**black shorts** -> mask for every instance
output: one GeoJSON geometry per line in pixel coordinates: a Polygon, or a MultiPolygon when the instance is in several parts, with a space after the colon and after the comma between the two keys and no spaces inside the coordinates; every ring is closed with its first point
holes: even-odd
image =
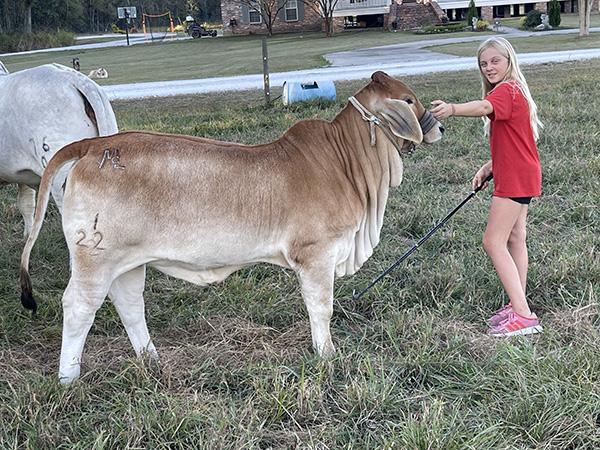
{"type": "Polygon", "coordinates": [[[526,204],[526,205],[530,204],[532,197],[511,197],[510,199],[520,204],[526,204]]]}

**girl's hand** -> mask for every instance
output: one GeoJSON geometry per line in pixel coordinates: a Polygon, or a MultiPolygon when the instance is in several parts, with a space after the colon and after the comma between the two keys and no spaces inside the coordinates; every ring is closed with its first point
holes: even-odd
{"type": "Polygon", "coordinates": [[[430,111],[436,119],[444,119],[449,117],[455,113],[454,109],[454,105],[451,103],[447,103],[441,100],[435,100],[430,103],[434,106],[430,111]]]}
{"type": "Polygon", "coordinates": [[[473,190],[482,185],[483,184],[482,189],[486,189],[489,183],[485,181],[488,176],[492,173],[492,169],[491,162],[488,162],[479,169],[475,175],[472,180],[472,186],[473,190]]]}

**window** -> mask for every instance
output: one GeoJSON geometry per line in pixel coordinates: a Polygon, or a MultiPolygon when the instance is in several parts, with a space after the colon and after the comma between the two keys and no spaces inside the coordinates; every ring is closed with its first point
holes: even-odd
{"type": "Polygon", "coordinates": [[[262,19],[260,11],[260,4],[257,2],[252,2],[252,7],[249,8],[249,20],[250,24],[258,24],[262,23],[262,19]]]}
{"type": "Polygon", "coordinates": [[[285,6],[285,20],[288,22],[298,21],[298,5],[297,0],[288,0],[285,6]]]}

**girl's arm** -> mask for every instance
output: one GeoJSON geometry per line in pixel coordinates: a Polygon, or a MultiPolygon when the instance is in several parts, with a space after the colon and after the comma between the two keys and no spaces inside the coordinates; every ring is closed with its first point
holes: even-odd
{"type": "Polygon", "coordinates": [[[493,112],[493,106],[488,100],[478,100],[465,103],[461,103],[455,104],[451,103],[447,103],[441,100],[435,100],[430,103],[433,105],[431,112],[437,119],[444,119],[451,116],[480,117],[486,116],[493,112]]]}

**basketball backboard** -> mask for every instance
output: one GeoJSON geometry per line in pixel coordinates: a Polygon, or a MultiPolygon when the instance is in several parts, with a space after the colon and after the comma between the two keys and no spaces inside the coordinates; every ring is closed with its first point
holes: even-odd
{"type": "Polygon", "coordinates": [[[118,16],[119,19],[130,18],[136,18],[137,16],[136,7],[130,6],[126,6],[128,7],[119,7],[117,8],[118,16]],[[128,15],[127,17],[126,13],[127,11],[128,15]]]}

